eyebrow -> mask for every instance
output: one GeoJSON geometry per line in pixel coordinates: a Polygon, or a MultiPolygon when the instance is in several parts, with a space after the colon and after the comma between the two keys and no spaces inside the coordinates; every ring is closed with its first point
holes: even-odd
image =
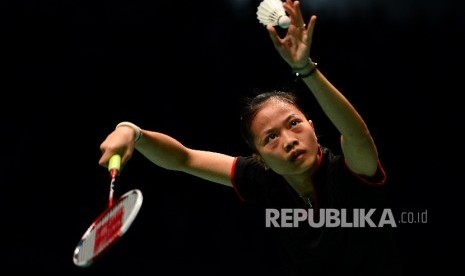
{"type": "MultiPolygon", "coordinates": [[[[267,137],[268,135],[269,134],[275,131],[276,129],[276,127],[275,127],[268,129],[261,134],[260,137],[267,137]]],[[[282,123],[288,122],[290,120],[294,118],[298,118],[299,116],[296,114],[291,114],[283,120],[282,123]]]]}

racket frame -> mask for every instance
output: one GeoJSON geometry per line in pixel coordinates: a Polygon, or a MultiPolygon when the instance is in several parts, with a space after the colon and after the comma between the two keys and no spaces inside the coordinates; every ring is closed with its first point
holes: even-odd
{"type": "MultiPolygon", "coordinates": [[[[128,191],[120,197],[103,211],[92,223],[81,238],[73,253],[73,260],[74,264],[80,267],[85,267],[89,266],[93,263],[125,234],[137,216],[141,207],[143,200],[142,192],[136,188],[128,191]],[[107,237],[106,242],[101,248],[98,248],[98,252],[95,252],[95,247],[97,232],[102,225],[101,222],[105,217],[111,214],[113,216],[108,219],[106,223],[116,215],[110,213],[115,210],[117,217],[118,215],[126,216],[122,221],[121,225],[117,231],[113,231],[111,237],[107,237]],[[133,208],[130,210],[129,214],[124,214],[124,207],[121,202],[133,194],[136,196],[133,208]],[[86,252],[89,249],[86,247],[84,253],[83,250],[85,246],[92,246],[92,253],[86,252]],[[82,256],[82,254],[90,254],[90,256],[82,256]],[[121,208],[123,210],[116,210],[117,208],[121,208]],[[91,240],[87,241],[89,238],[93,238],[91,240]],[[85,242],[90,242],[90,245],[85,242]]],[[[114,221],[110,221],[111,224],[114,221]]]]}

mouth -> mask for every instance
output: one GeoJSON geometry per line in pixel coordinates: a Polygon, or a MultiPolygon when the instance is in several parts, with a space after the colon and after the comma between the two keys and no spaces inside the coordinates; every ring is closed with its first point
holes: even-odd
{"type": "Polygon", "coordinates": [[[297,160],[300,159],[304,156],[305,152],[305,150],[297,150],[293,151],[290,155],[289,159],[292,163],[293,162],[297,160]]]}

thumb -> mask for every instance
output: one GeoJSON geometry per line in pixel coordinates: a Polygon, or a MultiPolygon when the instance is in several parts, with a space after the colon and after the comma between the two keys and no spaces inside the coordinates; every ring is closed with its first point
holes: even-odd
{"type": "Polygon", "coordinates": [[[266,27],[273,44],[277,49],[279,47],[281,43],[280,42],[280,38],[276,31],[274,27],[270,25],[267,25],[266,27]]]}

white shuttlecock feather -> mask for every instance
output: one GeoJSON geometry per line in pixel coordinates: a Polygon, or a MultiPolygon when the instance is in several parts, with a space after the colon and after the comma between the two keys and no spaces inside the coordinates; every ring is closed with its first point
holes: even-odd
{"type": "Polygon", "coordinates": [[[280,0],[263,0],[259,5],[257,9],[257,18],[259,22],[266,26],[266,25],[279,26],[285,29],[289,27],[291,20],[287,15],[283,6],[283,2],[280,0]]]}

